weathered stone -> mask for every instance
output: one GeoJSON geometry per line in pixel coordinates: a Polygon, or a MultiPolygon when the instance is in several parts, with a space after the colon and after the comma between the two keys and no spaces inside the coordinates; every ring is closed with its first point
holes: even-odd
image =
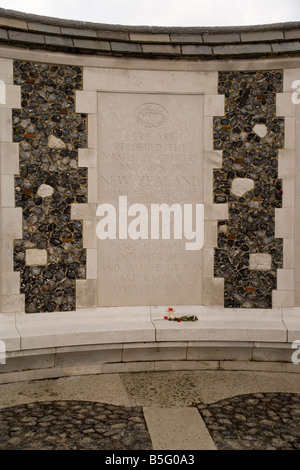
{"type": "Polygon", "coordinates": [[[263,124],[256,124],[253,128],[253,130],[258,136],[262,138],[265,137],[268,131],[267,127],[263,124]]]}
{"type": "Polygon", "coordinates": [[[245,195],[246,193],[254,188],[254,182],[252,179],[246,178],[235,178],[232,182],[231,193],[237,196],[237,197],[241,197],[245,195]]]}
{"type": "Polygon", "coordinates": [[[29,266],[39,266],[46,265],[47,263],[47,252],[46,250],[32,249],[27,249],[26,252],[26,265],[29,266]]]}
{"type": "Polygon", "coordinates": [[[272,262],[272,258],[270,254],[264,253],[252,253],[254,254],[250,254],[249,262],[249,266],[251,270],[270,270],[271,268],[272,262]]]}
{"type": "Polygon", "coordinates": [[[37,194],[39,194],[37,195],[43,198],[52,196],[54,190],[52,189],[54,188],[49,185],[43,184],[39,187],[37,194]]]}
{"type": "Polygon", "coordinates": [[[50,135],[48,138],[48,146],[50,149],[54,149],[59,150],[64,149],[66,148],[66,144],[60,139],[54,136],[55,135],[50,135]]]}

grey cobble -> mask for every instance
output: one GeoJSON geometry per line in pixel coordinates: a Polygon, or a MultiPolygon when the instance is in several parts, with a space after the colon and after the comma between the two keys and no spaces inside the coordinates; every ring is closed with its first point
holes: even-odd
{"type": "MultiPolygon", "coordinates": [[[[152,444],[143,413],[143,408],[139,406],[127,407],[88,401],[63,400],[31,403],[4,408],[0,412],[0,450],[152,450],[152,444]]],[[[232,397],[209,404],[195,404],[207,427],[218,450],[300,450],[300,394],[290,393],[255,393],[232,397]]]]}

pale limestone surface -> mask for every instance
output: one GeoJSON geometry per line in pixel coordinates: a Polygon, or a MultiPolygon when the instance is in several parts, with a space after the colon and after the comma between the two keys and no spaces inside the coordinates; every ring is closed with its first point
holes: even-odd
{"type": "Polygon", "coordinates": [[[46,249],[27,249],[26,252],[26,265],[29,266],[42,266],[47,264],[48,254],[46,249]]]}
{"type": "Polygon", "coordinates": [[[272,259],[270,254],[264,253],[250,253],[249,264],[249,268],[252,270],[270,270],[271,268],[272,259]]]}
{"type": "Polygon", "coordinates": [[[232,193],[237,196],[240,197],[244,196],[246,193],[254,188],[254,182],[252,179],[246,178],[234,178],[232,182],[231,193],[232,193]]]}
{"type": "Polygon", "coordinates": [[[257,124],[253,127],[253,131],[262,138],[265,137],[268,131],[266,126],[263,124],[257,124]]]}
{"type": "Polygon", "coordinates": [[[48,138],[48,147],[51,149],[61,150],[66,148],[66,144],[60,139],[54,136],[55,135],[50,135],[48,138]]]}
{"type": "Polygon", "coordinates": [[[46,184],[42,184],[39,188],[37,194],[39,196],[43,198],[52,196],[52,195],[54,191],[53,187],[50,187],[52,186],[46,184]]]}

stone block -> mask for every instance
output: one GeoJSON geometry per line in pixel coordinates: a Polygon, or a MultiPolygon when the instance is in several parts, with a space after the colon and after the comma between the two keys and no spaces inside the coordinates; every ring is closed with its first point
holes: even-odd
{"type": "Polygon", "coordinates": [[[3,26],[7,26],[12,28],[19,29],[27,30],[27,22],[24,20],[13,18],[11,18],[0,16],[0,24],[3,26]]]}
{"type": "Polygon", "coordinates": [[[5,142],[0,143],[1,149],[1,175],[19,175],[19,145],[14,143],[5,142]]]}
{"type": "Polygon", "coordinates": [[[214,248],[204,248],[203,251],[203,277],[214,277],[214,248]]]}
{"type": "Polygon", "coordinates": [[[228,33],[220,34],[204,33],[203,35],[203,39],[204,43],[211,43],[211,44],[215,43],[219,43],[223,44],[230,43],[240,42],[240,35],[237,33],[228,33]]]}
{"type": "Polygon", "coordinates": [[[111,41],[111,46],[112,52],[121,54],[132,53],[142,53],[142,49],[141,45],[136,43],[118,42],[111,41]]]}
{"type": "Polygon", "coordinates": [[[135,42],[139,42],[144,43],[142,42],[149,43],[170,43],[170,38],[169,34],[163,33],[149,33],[151,34],[145,33],[130,33],[129,37],[131,41],[135,42]]]}
{"type": "Polygon", "coordinates": [[[284,239],[283,242],[283,268],[288,269],[293,269],[295,266],[294,258],[295,256],[294,251],[295,253],[294,244],[294,240],[290,239],[284,239]]]}
{"type": "Polygon", "coordinates": [[[13,60],[11,59],[4,58],[0,58],[0,79],[4,81],[7,84],[13,84],[13,60]]]}
{"type": "Polygon", "coordinates": [[[88,148],[97,149],[97,115],[95,114],[89,114],[88,119],[88,148]]]}
{"type": "Polygon", "coordinates": [[[99,38],[108,39],[112,40],[121,41],[129,41],[129,34],[126,32],[115,30],[106,31],[108,30],[102,30],[98,29],[97,32],[98,39],[99,38]]]}
{"type": "Polygon", "coordinates": [[[294,269],[278,269],[277,272],[277,290],[280,291],[293,291],[294,289],[294,269]]]}
{"type": "Polygon", "coordinates": [[[51,149],[58,150],[62,150],[66,148],[66,144],[59,138],[53,135],[50,135],[48,138],[48,147],[51,149]]]}
{"type": "Polygon", "coordinates": [[[2,208],[2,239],[18,239],[22,238],[22,208],[2,208]]]}
{"type": "Polygon", "coordinates": [[[279,150],[278,161],[278,178],[286,179],[287,180],[291,180],[294,178],[295,174],[295,154],[293,150],[289,149],[281,149],[279,150]]]}
{"type": "Polygon", "coordinates": [[[273,307],[290,307],[294,306],[294,291],[290,290],[286,291],[280,291],[274,290],[272,294],[272,303],[273,307]]]}
{"type": "Polygon", "coordinates": [[[283,188],[282,203],[282,207],[285,208],[293,208],[295,205],[295,182],[294,180],[284,179],[283,182],[283,188]]]}
{"type": "Polygon", "coordinates": [[[293,103],[292,96],[292,92],[290,93],[277,93],[276,96],[276,114],[277,116],[281,116],[288,117],[295,116],[295,104],[293,103]]]}
{"type": "Polygon", "coordinates": [[[0,38],[1,40],[5,40],[8,41],[8,34],[7,30],[0,28],[0,38]]]}
{"type": "Polygon", "coordinates": [[[21,105],[21,90],[20,86],[15,85],[7,84],[5,88],[6,96],[6,101],[4,105],[0,105],[1,106],[8,108],[19,108],[21,105]]]}
{"type": "Polygon", "coordinates": [[[80,167],[97,168],[97,150],[95,149],[79,149],[78,158],[78,166],[80,167]]]}
{"type": "Polygon", "coordinates": [[[84,248],[91,249],[96,249],[97,247],[98,239],[96,233],[97,220],[84,220],[83,223],[83,244],[84,248]]]}
{"type": "Polygon", "coordinates": [[[73,48],[73,42],[71,38],[59,36],[55,36],[45,35],[45,42],[47,46],[59,47],[66,48],[73,48]]]}
{"type": "Polygon", "coordinates": [[[96,168],[88,168],[88,203],[90,204],[97,203],[98,199],[97,195],[98,191],[98,172],[96,168]]]}
{"type": "Polygon", "coordinates": [[[2,295],[2,306],[3,312],[7,313],[11,313],[24,312],[25,308],[25,295],[23,294],[12,294],[8,295],[2,295]]]}
{"type": "Polygon", "coordinates": [[[88,37],[97,38],[97,34],[95,30],[94,29],[80,28],[61,27],[61,34],[74,37],[74,36],[83,37],[88,37]]]}
{"type": "Polygon", "coordinates": [[[251,270],[261,270],[265,271],[266,270],[271,270],[272,264],[272,258],[270,254],[264,253],[250,253],[249,264],[250,271],[251,270]]]}
{"type": "Polygon", "coordinates": [[[254,189],[254,180],[247,178],[236,178],[232,180],[231,193],[238,197],[242,197],[248,192],[253,189],[254,189]]]}
{"type": "Polygon", "coordinates": [[[60,35],[61,34],[60,27],[58,26],[48,24],[44,24],[37,22],[27,22],[29,32],[30,31],[34,31],[39,32],[52,34],[56,34],[60,35]]]}
{"type": "Polygon", "coordinates": [[[224,45],[219,45],[213,46],[213,51],[214,55],[219,56],[235,56],[240,55],[242,56],[247,55],[251,56],[256,55],[267,54],[271,54],[272,50],[270,45],[266,43],[258,43],[256,44],[246,44],[224,45]]]}
{"type": "Polygon", "coordinates": [[[3,272],[2,277],[2,294],[5,295],[11,295],[20,294],[20,273],[18,272],[3,272]]]}
{"type": "Polygon", "coordinates": [[[208,306],[215,306],[224,304],[224,279],[214,278],[203,278],[203,305],[208,306]]]}
{"type": "Polygon", "coordinates": [[[102,373],[103,369],[102,364],[95,364],[97,365],[70,366],[62,367],[61,369],[61,373],[63,377],[72,377],[76,376],[93,375],[97,375],[102,373]]]}
{"type": "Polygon", "coordinates": [[[19,42],[24,43],[31,43],[35,44],[44,45],[45,43],[45,39],[43,34],[21,31],[10,30],[9,33],[9,38],[11,41],[19,43],[19,42]]]}
{"type": "Polygon", "coordinates": [[[293,29],[291,30],[285,31],[285,39],[300,39],[300,29],[293,29]]]}
{"type": "Polygon", "coordinates": [[[285,117],[285,125],[284,144],[284,148],[287,149],[295,149],[295,141],[296,135],[295,133],[296,129],[295,122],[295,118],[293,117],[285,117]]]}
{"type": "Polygon", "coordinates": [[[14,176],[12,175],[2,175],[0,176],[1,184],[0,190],[1,198],[1,203],[2,207],[12,208],[15,207],[15,201],[14,180],[14,176]]]}
{"type": "Polygon", "coordinates": [[[76,309],[85,308],[93,308],[97,307],[97,281],[93,279],[86,280],[76,280],[76,309]]]}
{"type": "Polygon", "coordinates": [[[42,266],[47,265],[48,257],[47,250],[45,249],[26,249],[26,265],[29,266],[42,266]]]}
{"type": "Polygon", "coordinates": [[[275,209],[275,238],[287,238],[294,239],[294,208],[285,208],[281,209],[277,208],[279,209],[275,209]]]}
{"type": "Polygon", "coordinates": [[[82,203],[82,204],[73,203],[72,205],[71,203],[71,219],[74,220],[94,220],[96,216],[97,204],[86,204],[82,203]]]}
{"type": "Polygon", "coordinates": [[[94,349],[96,350],[67,352],[63,353],[57,352],[55,360],[55,367],[79,367],[85,365],[95,365],[103,363],[121,362],[122,358],[122,349],[94,349]]]}
{"type": "Polygon", "coordinates": [[[10,272],[13,271],[13,239],[6,239],[1,241],[2,247],[2,270],[6,272],[10,272]]]}
{"type": "MultiPolygon", "coordinates": [[[[97,111],[97,92],[87,91],[78,91],[77,89],[76,94],[76,112],[79,113],[96,113],[97,111]]],[[[82,150],[84,149],[79,149],[82,150]]]]}
{"type": "Polygon", "coordinates": [[[273,43],[272,45],[272,49],[274,53],[281,53],[296,52],[300,51],[300,41],[293,41],[289,42],[273,43]]]}
{"type": "Polygon", "coordinates": [[[181,50],[179,45],[169,44],[156,44],[152,43],[154,44],[142,44],[142,50],[145,54],[174,55],[179,55],[181,54],[181,50]]]}
{"type": "Polygon", "coordinates": [[[20,371],[20,381],[31,381],[47,379],[51,379],[58,378],[62,377],[62,372],[61,368],[49,367],[51,368],[43,368],[39,369],[29,370],[20,371]]]}
{"type": "Polygon", "coordinates": [[[97,265],[97,249],[87,249],[86,252],[87,259],[86,268],[87,273],[86,274],[86,278],[89,279],[97,279],[98,274],[97,265]]]}
{"type": "Polygon", "coordinates": [[[222,155],[222,151],[210,151],[212,152],[207,151],[205,152],[204,153],[204,168],[209,168],[213,169],[214,168],[221,168],[222,166],[222,160],[223,156],[222,155]]]}
{"type": "Polygon", "coordinates": [[[171,42],[176,43],[185,44],[187,43],[192,44],[196,44],[203,43],[203,40],[202,35],[198,34],[171,34],[170,36],[171,42]]]}
{"type": "Polygon", "coordinates": [[[213,151],[213,116],[205,116],[204,119],[204,131],[203,135],[204,143],[203,142],[205,152],[209,152],[213,151]]]}
{"type": "Polygon", "coordinates": [[[107,41],[96,40],[82,39],[78,39],[74,38],[73,40],[74,46],[75,48],[87,50],[98,51],[103,51],[110,52],[110,43],[107,41]]]}
{"type": "Polygon", "coordinates": [[[288,92],[294,91],[300,87],[298,86],[294,86],[293,88],[293,83],[299,80],[300,80],[300,68],[292,68],[288,69],[285,69],[283,75],[283,92],[288,92]]]}
{"type": "Polygon", "coordinates": [[[224,106],[225,100],[224,95],[213,95],[205,94],[204,97],[204,116],[223,116],[224,114],[224,106]]]}
{"type": "Polygon", "coordinates": [[[11,109],[1,109],[1,105],[0,107],[0,129],[1,141],[3,142],[7,142],[12,143],[12,114],[11,109]]]}
{"type": "Polygon", "coordinates": [[[102,367],[103,373],[110,373],[108,374],[120,373],[139,372],[154,371],[155,369],[155,363],[153,362],[131,362],[127,363],[105,363],[102,367]]]}
{"type": "Polygon", "coordinates": [[[182,48],[182,55],[191,56],[211,56],[212,54],[212,47],[207,45],[183,45],[182,48]]]}
{"type": "Polygon", "coordinates": [[[276,31],[267,31],[251,32],[247,32],[241,33],[241,41],[244,42],[265,42],[269,41],[282,40],[284,39],[283,32],[278,30],[274,30],[276,31]]]}
{"type": "Polygon", "coordinates": [[[204,230],[204,247],[209,248],[213,248],[217,246],[217,221],[211,220],[207,220],[205,221],[204,230]]]}
{"type": "Polygon", "coordinates": [[[206,204],[204,210],[205,208],[205,214],[204,216],[205,220],[214,220],[227,219],[228,217],[228,204],[206,204]]]}

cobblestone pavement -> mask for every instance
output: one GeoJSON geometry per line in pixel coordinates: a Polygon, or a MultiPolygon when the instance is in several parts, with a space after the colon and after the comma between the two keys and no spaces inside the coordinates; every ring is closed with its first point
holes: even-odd
{"type": "Polygon", "coordinates": [[[216,445],[219,450],[300,450],[300,395],[288,393],[275,393],[271,394],[252,394],[234,397],[208,405],[198,405],[198,409],[204,420],[216,445]]]}
{"type": "MultiPolygon", "coordinates": [[[[147,414],[151,409],[155,418],[160,409],[166,411],[165,417],[180,409],[184,415],[187,409],[197,415],[196,425],[204,423],[199,433],[206,433],[212,444],[208,449],[229,450],[300,450],[300,393],[298,394],[300,377],[291,377],[293,391],[273,392],[260,391],[263,387],[275,388],[281,381],[283,390],[286,384],[283,380],[283,376],[267,375],[256,375],[257,384],[250,373],[225,375],[214,373],[210,374],[187,372],[154,374],[113,374],[109,377],[101,376],[97,377],[53,380],[24,384],[9,384],[0,386],[0,450],[127,450],[177,449],[176,444],[169,438],[170,447],[161,447],[153,437],[153,429],[147,420],[147,414]],[[240,393],[243,389],[252,387],[252,393],[240,393]],[[94,381],[94,390],[88,388],[94,381]],[[70,383],[75,388],[71,394],[70,383]],[[41,386],[45,395],[41,396],[41,386]],[[84,392],[86,397],[82,398],[84,392]]],[[[161,436],[166,431],[175,434],[180,433],[180,428],[195,430],[195,423],[190,423],[187,418],[186,428],[180,419],[173,429],[170,423],[159,424],[161,436]]],[[[189,447],[182,447],[177,450],[194,449],[189,447]]],[[[201,443],[195,450],[202,450],[201,443]]]]}
{"type": "Polygon", "coordinates": [[[118,450],[146,450],[152,448],[150,438],[143,415],[142,408],[135,407],[131,408],[83,401],[60,401],[56,402],[46,402],[21,405],[1,410],[0,415],[0,449],[5,450],[118,450]]]}

